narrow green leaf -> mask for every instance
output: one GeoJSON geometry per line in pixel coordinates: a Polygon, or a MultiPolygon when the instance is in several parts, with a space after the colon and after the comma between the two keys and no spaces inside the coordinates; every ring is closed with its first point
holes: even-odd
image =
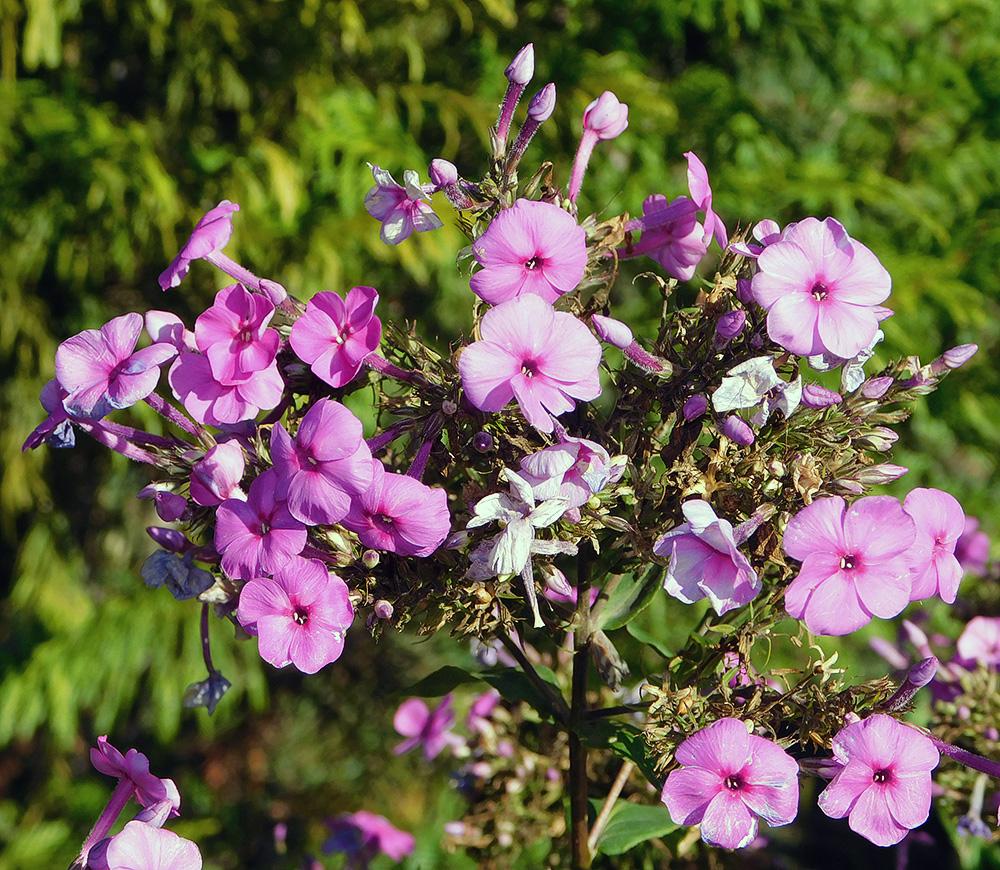
{"type": "MultiPolygon", "coordinates": [[[[528,704],[545,717],[551,719],[555,719],[555,712],[539,690],[522,670],[515,668],[504,668],[484,671],[480,678],[499,691],[504,700],[516,703],[523,702],[528,704]]],[[[555,695],[561,696],[562,692],[555,675],[548,667],[536,665],[535,669],[540,677],[552,690],[555,695]]]]}
{"type": "Polygon", "coordinates": [[[653,635],[636,625],[634,621],[626,624],[626,631],[635,639],[656,651],[659,655],[666,659],[670,659],[673,655],[672,651],[667,648],[662,642],[653,635]]]}
{"type": "Polygon", "coordinates": [[[669,833],[678,827],[671,819],[667,809],[664,805],[648,806],[619,800],[613,808],[608,822],[597,843],[597,850],[609,855],[621,855],[645,841],[661,837],[669,833]]]}
{"type": "Polygon", "coordinates": [[[663,568],[655,564],[649,566],[645,573],[640,577],[633,574],[625,575],[614,589],[601,612],[595,629],[612,630],[623,627],[649,604],[657,590],[660,588],[663,568]]]}
{"type": "Polygon", "coordinates": [[[409,687],[399,690],[396,694],[412,697],[439,697],[447,694],[458,686],[479,681],[482,677],[459,667],[448,665],[440,668],[409,687]]]}

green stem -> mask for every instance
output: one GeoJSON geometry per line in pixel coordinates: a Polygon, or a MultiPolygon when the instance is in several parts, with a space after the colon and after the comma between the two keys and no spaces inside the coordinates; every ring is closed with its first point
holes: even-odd
{"type": "Polygon", "coordinates": [[[587,711],[587,692],[590,657],[591,614],[590,610],[591,564],[587,550],[583,547],[578,555],[577,590],[577,607],[574,622],[574,649],[569,737],[569,766],[571,867],[575,870],[589,870],[592,858],[589,837],[587,813],[588,807],[587,750],[579,735],[579,727],[584,722],[587,711]]]}
{"type": "Polygon", "coordinates": [[[564,698],[553,690],[549,683],[542,679],[519,646],[505,633],[500,633],[498,637],[508,651],[524,671],[532,683],[547,701],[559,723],[564,726],[568,725],[570,718],[570,710],[564,698]]]}

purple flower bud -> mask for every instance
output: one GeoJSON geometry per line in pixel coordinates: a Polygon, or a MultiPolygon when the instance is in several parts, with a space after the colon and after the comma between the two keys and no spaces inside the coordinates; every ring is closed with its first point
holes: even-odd
{"type": "Polygon", "coordinates": [[[832,406],[838,404],[842,401],[842,396],[838,393],[816,384],[808,384],[803,387],[801,398],[801,403],[809,408],[820,409],[832,406]]]}
{"type": "Polygon", "coordinates": [[[550,82],[537,92],[530,101],[527,114],[529,119],[537,124],[540,124],[549,118],[553,113],[556,103],[556,88],[555,84],[550,82]]]}
{"type": "Polygon", "coordinates": [[[879,399],[884,396],[894,382],[893,378],[888,376],[869,378],[861,387],[861,394],[868,399],[879,399]]]}
{"type": "Polygon", "coordinates": [[[875,426],[871,432],[859,440],[866,443],[874,449],[883,452],[888,451],[899,438],[898,433],[888,427],[880,426],[875,426]]]}
{"type": "Polygon", "coordinates": [[[855,480],[847,479],[839,479],[835,481],[837,486],[849,493],[856,495],[860,495],[864,492],[864,488],[862,484],[855,480]]]}
{"type": "Polygon", "coordinates": [[[634,342],[634,337],[630,328],[624,323],[610,317],[594,314],[591,321],[598,338],[605,342],[623,350],[629,347],[634,342]]]}
{"type": "Polygon", "coordinates": [[[529,43],[518,52],[506,69],[504,75],[510,83],[525,86],[531,81],[534,73],[534,57],[533,44],[529,43]]]}
{"type": "Polygon", "coordinates": [[[452,416],[457,412],[458,408],[457,404],[453,401],[449,399],[446,399],[442,401],[441,409],[443,414],[447,416],[452,416]]]}
{"type": "Polygon", "coordinates": [[[917,688],[921,688],[927,685],[934,677],[937,671],[938,665],[937,657],[931,656],[922,659],[910,668],[907,675],[906,682],[917,688]]]}
{"type": "Polygon", "coordinates": [[[722,433],[735,442],[741,445],[746,446],[752,445],[755,440],[755,436],[751,427],[741,418],[737,415],[729,415],[723,422],[722,433]]]}
{"type": "Polygon", "coordinates": [[[367,569],[374,569],[380,562],[380,555],[377,551],[368,549],[363,552],[361,560],[367,569]]]}
{"type": "Polygon", "coordinates": [[[682,414],[687,421],[695,419],[701,416],[706,412],[708,405],[708,400],[706,396],[702,394],[696,394],[687,399],[684,404],[682,410],[682,414]]]}
{"type": "Polygon", "coordinates": [[[429,166],[429,177],[434,186],[440,189],[457,183],[458,179],[458,174],[457,167],[451,162],[441,158],[437,158],[432,160],[429,166]]]}
{"type": "Polygon", "coordinates": [[[717,323],[716,332],[719,338],[729,341],[739,336],[745,327],[746,319],[746,311],[741,309],[737,309],[721,315],[717,323]]]}
{"type": "Polygon", "coordinates": [[[883,463],[861,470],[857,475],[857,480],[864,485],[881,485],[889,483],[903,476],[908,472],[908,468],[888,463],[883,463]]]}
{"type": "Polygon", "coordinates": [[[479,431],[473,436],[472,443],[474,449],[481,453],[486,453],[492,450],[494,445],[494,440],[492,435],[486,431],[479,431]]]}
{"type": "Polygon", "coordinates": [[[387,620],[392,618],[394,610],[393,606],[390,602],[383,599],[376,602],[373,609],[376,616],[381,619],[387,620]]]}
{"type": "Polygon", "coordinates": [[[183,554],[192,548],[192,543],[178,530],[160,527],[148,527],[146,530],[148,535],[160,546],[169,551],[183,554]]]}
{"type": "Polygon", "coordinates": [[[263,278],[259,281],[260,290],[268,299],[276,307],[281,305],[287,298],[288,294],[286,289],[279,283],[269,279],[263,278]]]}
{"type": "Polygon", "coordinates": [[[737,280],[737,285],[736,294],[738,299],[745,304],[748,304],[753,301],[753,295],[751,287],[751,281],[747,279],[741,278],[737,280]]]}
{"type": "Polygon", "coordinates": [[[591,102],[585,110],[583,116],[583,122],[584,132],[589,131],[596,134],[598,139],[611,139],[620,135],[628,126],[627,116],[628,112],[628,106],[620,102],[611,91],[605,91],[598,99],[591,102]]]}

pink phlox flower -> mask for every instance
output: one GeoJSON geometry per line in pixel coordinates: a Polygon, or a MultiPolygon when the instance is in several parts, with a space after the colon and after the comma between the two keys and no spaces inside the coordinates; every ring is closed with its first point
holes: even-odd
{"type": "Polygon", "coordinates": [[[415,850],[415,839],[411,834],[397,829],[385,817],[365,811],[359,811],[352,814],[341,815],[327,820],[330,835],[322,847],[323,853],[346,853],[348,862],[346,870],[366,870],[371,860],[383,854],[397,863],[415,850]]]}
{"type": "Polygon", "coordinates": [[[721,615],[752,600],[761,591],[761,581],[745,555],[738,550],[731,523],[717,516],[708,502],[694,498],[683,503],[682,509],[686,522],[658,537],[653,547],[654,553],[670,560],[662,585],[671,596],[689,604],[708,597],[717,614],[721,615]]]}
{"type": "Polygon", "coordinates": [[[203,506],[217,505],[230,498],[246,499],[240,485],[245,469],[245,457],[242,447],[236,439],[216,444],[206,452],[204,458],[192,466],[190,477],[190,492],[192,500],[203,506]]]}
{"type": "Polygon", "coordinates": [[[155,310],[148,310],[144,316],[145,328],[154,343],[161,343],[173,345],[178,352],[198,350],[195,334],[186,328],[182,320],[176,315],[170,312],[155,310]]]}
{"type": "Polygon", "coordinates": [[[470,708],[466,720],[466,727],[472,734],[491,734],[495,731],[490,717],[500,702],[500,692],[491,688],[476,698],[470,708]]]}
{"type": "Polygon", "coordinates": [[[88,853],[87,864],[88,870],[201,870],[203,864],[200,851],[194,842],[182,838],[174,832],[152,825],[140,820],[134,820],[127,823],[121,832],[97,845],[88,853]]]}
{"type": "Polygon", "coordinates": [[[799,791],[797,762],[776,744],[762,737],[748,733],[745,723],[736,718],[723,718],[690,736],[678,746],[675,756],[681,766],[669,773],[660,797],[666,805],[674,822],[684,825],[700,825],[701,840],[710,845],[730,849],[745,848],[757,837],[759,817],[772,826],[790,824],[797,814],[799,791]]]}
{"type": "Polygon", "coordinates": [[[520,462],[520,476],[529,483],[536,499],[540,501],[555,497],[565,498],[569,509],[579,508],[611,482],[621,478],[625,467],[620,464],[613,464],[610,455],[601,445],[587,439],[564,435],[560,442],[522,458],[520,462]]]}
{"type": "Polygon", "coordinates": [[[753,228],[752,235],[756,242],[743,240],[731,243],[728,247],[730,251],[755,260],[763,250],[771,243],[779,240],[781,233],[780,227],[775,221],[768,219],[760,220],[753,228]]]}
{"type": "Polygon", "coordinates": [[[878,315],[875,309],[890,294],[891,278],[874,254],[865,246],[851,239],[842,225],[832,218],[807,218],[784,232],[780,240],[769,245],[757,258],[758,271],[751,280],[755,300],[767,310],[767,331],[772,340],[793,353],[808,356],[830,353],[843,359],[850,359],[871,344],[878,330],[878,315]]]}
{"type": "Polygon", "coordinates": [[[377,350],[381,337],[381,320],[373,314],[380,296],[372,287],[353,287],[344,299],[332,291],[323,291],[313,296],[307,303],[306,312],[294,322],[290,336],[290,343],[299,358],[311,366],[312,373],[334,388],[344,386],[353,379],[360,369],[365,358],[377,350]]]}
{"type": "Polygon", "coordinates": [[[89,329],[61,343],[55,357],[56,380],[68,393],[62,404],[71,416],[100,419],[115,409],[126,408],[140,401],[154,391],[159,378],[159,366],[173,358],[177,353],[170,345],[156,344],[139,351],[134,351],[144,323],[140,314],[130,313],[113,319],[98,330],[89,329]]]}
{"type": "Polygon", "coordinates": [[[911,491],[904,500],[903,509],[915,521],[916,535],[910,555],[912,568],[912,580],[911,601],[918,601],[937,595],[948,604],[955,603],[963,569],[954,553],[957,542],[965,527],[965,516],[960,504],[953,496],[940,490],[919,488],[911,491]]]}
{"type": "Polygon", "coordinates": [[[981,522],[975,517],[967,515],[964,529],[956,543],[955,556],[962,566],[965,572],[975,576],[986,576],[990,551],[990,539],[986,532],[979,528],[981,522]]]}
{"type": "Polygon", "coordinates": [[[365,196],[364,206],[371,216],[382,222],[380,237],[385,244],[397,245],[415,232],[422,232],[439,228],[444,224],[425,201],[428,195],[433,192],[433,185],[420,185],[416,171],[404,170],[404,186],[399,185],[392,177],[390,173],[376,165],[368,164],[372,171],[376,184],[365,196]]]}
{"type": "Polygon", "coordinates": [[[279,371],[276,359],[264,369],[253,373],[245,379],[226,385],[215,377],[209,360],[204,354],[185,352],[179,355],[170,368],[168,378],[173,394],[183,405],[192,418],[200,423],[228,429],[239,423],[253,419],[260,411],[273,409],[280,403],[284,390],[284,382],[279,371]]]}
{"type": "Polygon", "coordinates": [[[971,619],[963,630],[957,641],[957,661],[965,667],[973,669],[980,663],[993,668],[1000,668],[1000,618],[995,617],[977,616],[971,619]]]}
{"type": "Polygon", "coordinates": [[[232,221],[231,214],[239,210],[239,205],[224,199],[200,219],[188,240],[168,267],[159,277],[159,283],[163,291],[178,286],[189,270],[191,260],[207,257],[214,253],[223,249],[228,243],[232,234],[232,221]]]}
{"type": "Polygon", "coordinates": [[[166,800],[170,802],[172,807],[169,817],[179,816],[180,797],[175,785],[171,779],[162,779],[150,773],[148,757],[132,748],[124,755],[108,742],[108,737],[104,735],[97,738],[97,747],[90,750],[91,762],[99,772],[123,780],[128,780],[134,788],[133,797],[144,808],[166,800]]]}
{"type": "Polygon", "coordinates": [[[248,579],[276,572],[301,552],[307,541],[307,527],[292,515],[284,501],[277,498],[276,491],[279,482],[277,474],[272,468],[257,477],[251,485],[246,500],[231,497],[217,507],[214,543],[217,551],[222,555],[221,566],[228,576],[235,579],[248,579]]]}
{"type": "Polygon", "coordinates": [[[271,455],[278,481],[275,493],[276,498],[287,499],[288,509],[295,518],[308,525],[326,525],[339,522],[346,516],[351,506],[351,500],[369,487],[373,479],[371,453],[363,437],[363,426],[354,414],[338,402],[325,398],[316,402],[301,420],[294,441],[280,422],[271,429],[271,455]]]}
{"type": "Polygon", "coordinates": [[[356,533],[364,546],[405,556],[426,557],[438,549],[448,536],[451,528],[451,521],[445,489],[428,486],[412,477],[386,471],[380,460],[370,458],[371,482],[360,495],[353,498],[349,511],[341,522],[344,527],[356,533]]]}
{"type": "Polygon", "coordinates": [[[916,534],[914,522],[895,498],[887,496],[869,496],[857,500],[848,508],[841,497],[820,498],[794,515],[786,528],[783,544],[788,555],[803,562],[800,571],[785,592],[785,607],[792,617],[803,620],[812,632],[828,635],[845,635],[865,625],[874,617],[891,618],[901,612],[909,602],[911,586],[908,552],[913,545],[916,534]]]}
{"type": "Polygon", "coordinates": [[[344,646],[344,635],[352,623],[354,614],[347,586],[341,578],[329,572],[323,561],[294,557],[274,573],[272,578],[256,576],[244,586],[240,594],[237,617],[245,629],[258,637],[258,651],[264,660],[279,668],[292,664],[303,673],[312,674],[340,657],[344,646]]]}
{"type": "Polygon", "coordinates": [[[530,294],[508,301],[486,312],[480,326],[482,340],[472,343],[463,350],[458,363],[464,391],[470,402],[481,410],[496,414],[515,398],[527,421],[539,431],[551,432],[554,426],[550,415],[557,416],[575,408],[575,400],[590,401],[602,393],[598,369],[601,359],[601,345],[587,327],[571,314],[556,311],[540,297],[530,294]]]}
{"type": "Polygon", "coordinates": [[[244,382],[253,375],[271,366],[275,359],[280,343],[280,337],[276,329],[267,328],[275,312],[275,306],[263,295],[251,293],[239,282],[222,289],[216,296],[212,306],[199,316],[195,325],[195,335],[198,348],[208,358],[215,381],[227,385],[244,382]]]}
{"type": "Polygon", "coordinates": [[[484,267],[473,275],[470,282],[471,290],[486,302],[496,305],[525,294],[534,294],[551,303],[577,286],[583,277],[587,263],[586,233],[571,215],[552,203],[519,199],[511,207],[500,212],[472,247],[475,258],[484,267]]]}
{"type": "Polygon", "coordinates": [[[64,400],[68,394],[56,379],[52,379],[42,389],[39,399],[48,416],[32,432],[25,441],[22,447],[22,451],[34,449],[44,442],[55,448],[70,448],[75,446],[75,433],[71,421],[71,417],[64,405],[64,400]]]}
{"type": "Polygon", "coordinates": [[[848,816],[850,828],[878,846],[888,846],[899,842],[911,830],[927,821],[931,800],[931,772],[938,764],[940,757],[938,751],[926,736],[887,715],[875,714],[840,731],[833,740],[834,759],[845,765],[819,796],[818,803],[823,812],[832,818],[848,816]]]}
{"type": "Polygon", "coordinates": [[[423,746],[424,756],[427,761],[434,759],[447,746],[461,745],[464,741],[450,730],[456,718],[450,704],[453,697],[448,693],[432,712],[421,698],[412,698],[403,702],[395,713],[393,723],[395,730],[406,738],[394,748],[394,753],[399,755],[419,746],[423,746]]]}
{"type": "Polygon", "coordinates": [[[859,389],[865,381],[864,364],[874,356],[876,346],[884,339],[884,332],[879,328],[870,343],[850,359],[844,359],[833,354],[826,352],[808,357],[807,362],[814,371],[824,373],[839,367],[841,368],[841,390],[848,393],[859,389]]]}
{"type": "Polygon", "coordinates": [[[780,410],[787,419],[800,403],[803,388],[801,376],[797,376],[793,381],[787,382],[780,378],[774,369],[772,356],[763,356],[748,360],[730,369],[712,396],[712,403],[716,412],[724,413],[732,410],[760,406],[750,419],[756,426],[764,426],[774,410],[780,410]]]}
{"type": "Polygon", "coordinates": [[[708,178],[707,169],[699,158],[692,152],[687,152],[683,155],[688,159],[688,169],[687,174],[689,190],[692,199],[699,209],[705,212],[704,223],[704,241],[707,248],[713,235],[721,248],[725,250],[728,245],[728,232],[722,220],[714,211],[712,207],[713,194],[708,178]]]}

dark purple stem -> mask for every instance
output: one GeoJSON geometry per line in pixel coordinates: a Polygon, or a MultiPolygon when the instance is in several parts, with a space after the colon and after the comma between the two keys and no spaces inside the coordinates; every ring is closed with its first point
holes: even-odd
{"type": "Polygon", "coordinates": [[[1000,780],[1000,764],[971,752],[952,745],[932,735],[927,735],[936,748],[943,754],[970,768],[989,775],[996,779],[1000,780]]]}
{"type": "Polygon", "coordinates": [[[412,425],[410,421],[400,421],[391,426],[383,432],[375,435],[366,442],[372,454],[376,453],[406,432],[412,425]]]}
{"type": "Polygon", "coordinates": [[[87,421],[75,419],[75,424],[107,447],[135,461],[142,462],[155,466],[161,466],[161,461],[157,456],[135,445],[126,434],[128,432],[145,435],[147,433],[139,433],[135,430],[101,421],[87,421]]]}
{"type": "Polygon", "coordinates": [[[145,399],[146,403],[164,418],[173,423],[195,437],[200,438],[204,433],[203,428],[175,408],[158,394],[154,392],[149,394],[145,399]]]}
{"type": "Polygon", "coordinates": [[[209,626],[209,607],[208,603],[204,603],[202,608],[200,625],[203,656],[204,662],[210,676],[213,676],[216,672],[213,665],[210,649],[209,626]]]}
{"type": "Polygon", "coordinates": [[[436,439],[428,439],[422,443],[412,464],[407,473],[407,475],[419,481],[422,479],[426,466],[428,460],[436,439]]]}
{"type": "Polygon", "coordinates": [[[412,372],[406,372],[383,358],[377,352],[373,352],[366,357],[364,361],[365,366],[381,374],[406,383],[416,383],[416,373],[412,372]]]}

